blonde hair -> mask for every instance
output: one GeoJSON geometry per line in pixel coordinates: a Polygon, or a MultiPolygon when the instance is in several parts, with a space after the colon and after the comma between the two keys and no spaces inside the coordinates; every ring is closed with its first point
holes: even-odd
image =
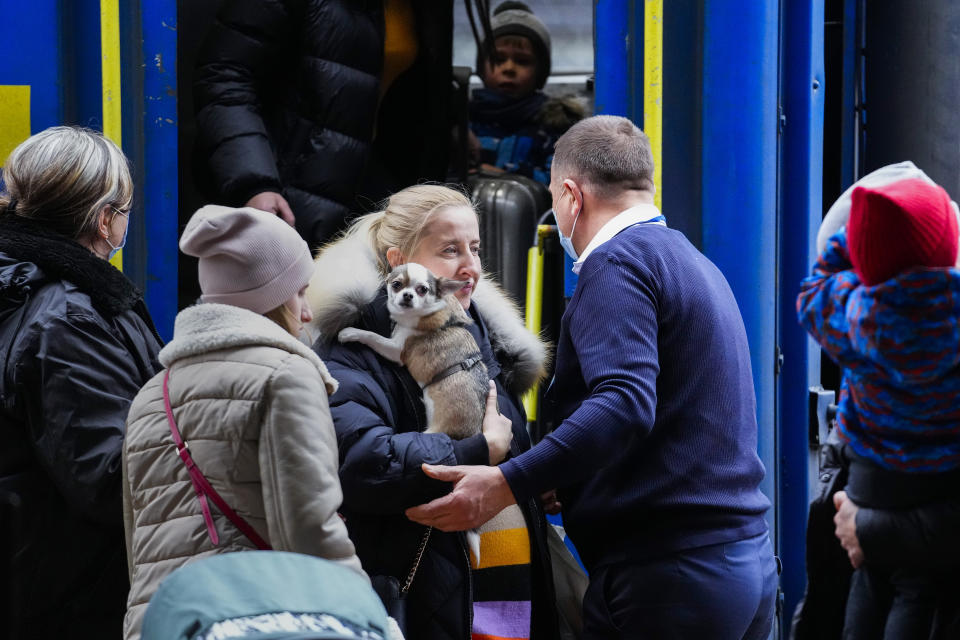
{"type": "Polygon", "coordinates": [[[97,131],[80,127],[56,126],[33,135],[14,149],[3,167],[3,179],[7,192],[0,196],[0,213],[9,213],[41,223],[49,229],[74,239],[79,239],[96,233],[101,211],[108,206],[123,210],[129,209],[133,195],[133,183],[127,159],[117,146],[97,131]]]}
{"type": "Polygon", "coordinates": [[[357,218],[342,238],[364,237],[375,256],[382,275],[389,273],[391,268],[385,254],[389,248],[397,247],[406,258],[414,253],[423,237],[425,229],[434,214],[448,207],[468,207],[477,214],[469,198],[460,191],[440,185],[416,185],[399,191],[386,200],[381,211],[357,218]]]}
{"type": "Polygon", "coordinates": [[[261,315],[272,321],[295,338],[300,339],[303,332],[311,345],[314,341],[314,336],[306,324],[301,321],[289,308],[285,303],[283,303],[261,315]]]}
{"type": "Polygon", "coordinates": [[[262,315],[276,324],[296,338],[299,338],[301,322],[289,309],[284,302],[278,306],[262,314],[262,315]]]}

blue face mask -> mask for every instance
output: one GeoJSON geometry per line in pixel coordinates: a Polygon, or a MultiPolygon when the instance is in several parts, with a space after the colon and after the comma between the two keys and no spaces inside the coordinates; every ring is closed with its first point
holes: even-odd
{"type": "MultiPolygon", "coordinates": [[[[577,255],[577,250],[573,248],[573,236],[572,238],[573,230],[570,231],[571,236],[567,236],[563,235],[563,231],[560,231],[560,225],[557,223],[557,233],[560,237],[560,245],[574,263],[581,257],[577,255]]],[[[578,224],[574,220],[573,227],[575,230],[578,224]]],[[[554,218],[556,218],[556,213],[554,213],[554,218]]],[[[577,217],[581,216],[578,212],[577,217]]]]}
{"type": "Polygon", "coordinates": [[[582,208],[577,214],[574,221],[570,236],[565,236],[560,229],[560,225],[554,210],[554,217],[557,224],[557,230],[559,237],[559,241],[561,246],[569,257],[575,262],[577,261],[579,257],[573,244],[572,237],[574,233],[579,216],[582,210],[582,208]]]}
{"type": "Polygon", "coordinates": [[[125,228],[124,234],[119,245],[114,245],[110,242],[109,237],[104,238],[107,243],[111,248],[107,260],[111,260],[125,245],[129,228],[129,218],[128,213],[120,210],[114,207],[112,207],[116,213],[125,217],[128,222],[125,228]]]}

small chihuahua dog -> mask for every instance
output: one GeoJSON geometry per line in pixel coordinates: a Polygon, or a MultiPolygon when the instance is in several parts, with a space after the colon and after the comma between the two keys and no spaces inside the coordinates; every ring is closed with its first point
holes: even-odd
{"type": "Polygon", "coordinates": [[[416,263],[408,263],[397,267],[387,277],[387,306],[395,326],[390,339],[363,329],[345,328],[338,333],[339,342],[361,342],[382,356],[406,367],[422,389],[428,424],[427,432],[444,433],[458,440],[481,432],[489,377],[476,342],[466,327],[472,322],[452,293],[464,286],[464,282],[435,276],[423,266],[416,263]]]}
{"type": "MultiPolygon", "coordinates": [[[[419,263],[408,263],[397,267],[387,276],[388,309],[395,326],[389,339],[370,331],[353,328],[342,329],[337,336],[340,342],[361,342],[382,356],[406,367],[422,389],[428,424],[426,433],[447,433],[453,439],[462,439],[480,433],[484,416],[489,377],[476,342],[466,327],[472,322],[453,294],[467,283],[435,276],[419,263]]],[[[480,536],[476,530],[465,531],[467,543],[478,563],[480,556],[480,536]]]]}

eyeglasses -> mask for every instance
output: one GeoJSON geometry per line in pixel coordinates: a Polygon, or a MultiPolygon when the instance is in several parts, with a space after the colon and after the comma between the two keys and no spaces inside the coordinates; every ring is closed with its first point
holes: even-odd
{"type": "Polygon", "coordinates": [[[129,218],[130,209],[127,209],[126,211],[118,209],[118,208],[112,205],[109,206],[117,213],[127,218],[129,218]]]}

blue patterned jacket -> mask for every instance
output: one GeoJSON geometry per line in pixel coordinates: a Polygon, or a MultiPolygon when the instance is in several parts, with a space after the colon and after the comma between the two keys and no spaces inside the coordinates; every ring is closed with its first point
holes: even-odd
{"type": "Polygon", "coordinates": [[[960,281],[960,270],[914,268],[876,286],[863,286],[850,265],[845,228],[833,235],[813,269],[813,274],[802,282],[797,302],[798,320],[844,371],[838,413],[838,434],[859,456],[889,470],[905,472],[945,472],[960,467],[960,281]]]}

